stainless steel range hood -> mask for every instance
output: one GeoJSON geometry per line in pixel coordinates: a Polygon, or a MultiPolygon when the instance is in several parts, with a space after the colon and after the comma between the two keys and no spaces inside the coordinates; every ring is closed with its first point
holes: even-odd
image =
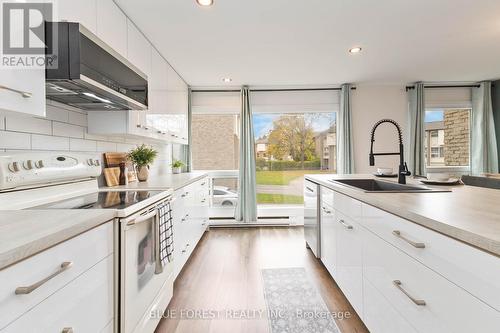
{"type": "Polygon", "coordinates": [[[47,98],[75,107],[86,110],[146,110],[148,105],[148,90],[147,77],[128,61],[118,54],[102,41],[78,23],[58,22],[59,23],[46,22],[46,40],[48,45],[55,45],[56,50],[48,50],[48,54],[54,51],[57,57],[53,66],[48,66],[46,70],[46,92],[47,98]]]}

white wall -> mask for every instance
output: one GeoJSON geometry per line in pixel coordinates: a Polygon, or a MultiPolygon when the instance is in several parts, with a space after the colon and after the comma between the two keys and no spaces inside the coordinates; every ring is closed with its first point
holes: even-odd
{"type": "MultiPolygon", "coordinates": [[[[375,161],[376,163],[375,167],[369,167],[369,161],[370,137],[372,126],[379,120],[385,118],[389,118],[394,120],[400,124],[403,130],[403,135],[405,139],[405,148],[408,149],[407,140],[407,100],[405,86],[401,85],[366,85],[358,84],[352,94],[353,131],[355,170],[356,173],[370,173],[375,171],[378,166],[385,166],[392,167],[396,171],[399,164],[399,156],[378,156],[375,161]]],[[[397,136],[395,127],[390,124],[383,124],[378,127],[375,138],[374,152],[395,152],[399,151],[397,136]]]]}
{"type": "MultiPolygon", "coordinates": [[[[12,113],[0,114],[0,152],[31,151],[51,151],[66,152],[70,151],[87,153],[102,160],[102,152],[126,152],[143,143],[141,139],[128,139],[87,134],[87,113],[82,110],[47,100],[46,109],[47,113],[45,118],[33,117],[12,113]]],[[[167,144],[150,143],[159,152],[158,157],[151,168],[151,175],[159,175],[171,172],[171,145],[167,144]]]]}

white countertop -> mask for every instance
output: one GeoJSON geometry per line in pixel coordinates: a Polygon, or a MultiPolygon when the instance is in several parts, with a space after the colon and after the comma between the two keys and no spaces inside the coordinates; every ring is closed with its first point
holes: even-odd
{"type": "Polygon", "coordinates": [[[104,187],[100,189],[106,189],[119,190],[124,189],[133,190],[137,189],[150,190],[163,190],[171,188],[174,190],[181,188],[205,177],[209,174],[205,172],[191,172],[187,173],[175,174],[171,174],[160,176],[150,176],[147,182],[133,182],[126,185],[117,186],[113,187],[104,187]]]}
{"type": "Polygon", "coordinates": [[[79,210],[18,210],[14,211],[0,211],[0,270],[6,267],[78,235],[104,223],[111,220],[115,217],[115,210],[85,210],[84,214],[79,210]]]}
{"type": "MultiPolygon", "coordinates": [[[[368,178],[376,178],[372,175],[345,175],[323,174],[305,175],[305,178],[368,204],[466,243],[493,254],[500,256],[500,190],[491,189],[460,185],[456,186],[445,186],[453,192],[433,193],[366,193],[362,191],[330,182],[331,179],[368,178]]],[[[420,183],[417,181],[407,177],[408,183],[420,183]]]]}

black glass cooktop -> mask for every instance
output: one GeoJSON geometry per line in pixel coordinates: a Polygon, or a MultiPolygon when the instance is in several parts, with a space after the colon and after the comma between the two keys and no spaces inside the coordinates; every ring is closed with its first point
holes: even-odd
{"type": "Polygon", "coordinates": [[[75,197],[31,208],[29,209],[124,209],[147,199],[163,191],[108,191],[106,192],[97,192],[85,195],[75,197]]]}

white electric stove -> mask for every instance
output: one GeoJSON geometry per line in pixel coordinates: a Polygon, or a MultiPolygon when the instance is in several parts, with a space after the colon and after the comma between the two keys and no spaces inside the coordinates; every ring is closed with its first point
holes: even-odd
{"type": "Polygon", "coordinates": [[[165,309],[173,293],[173,244],[168,242],[165,235],[169,233],[169,241],[173,239],[171,233],[171,213],[170,206],[173,190],[157,191],[132,190],[128,191],[99,190],[97,178],[101,175],[102,167],[98,156],[89,154],[65,153],[31,152],[27,153],[0,153],[0,210],[79,209],[83,211],[90,209],[111,209],[115,211],[116,220],[115,257],[119,271],[116,278],[119,294],[118,313],[120,332],[153,332],[160,318],[159,316],[153,318],[151,314],[165,309]],[[170,228],[165,220],[170,217],[170,228]]]}

